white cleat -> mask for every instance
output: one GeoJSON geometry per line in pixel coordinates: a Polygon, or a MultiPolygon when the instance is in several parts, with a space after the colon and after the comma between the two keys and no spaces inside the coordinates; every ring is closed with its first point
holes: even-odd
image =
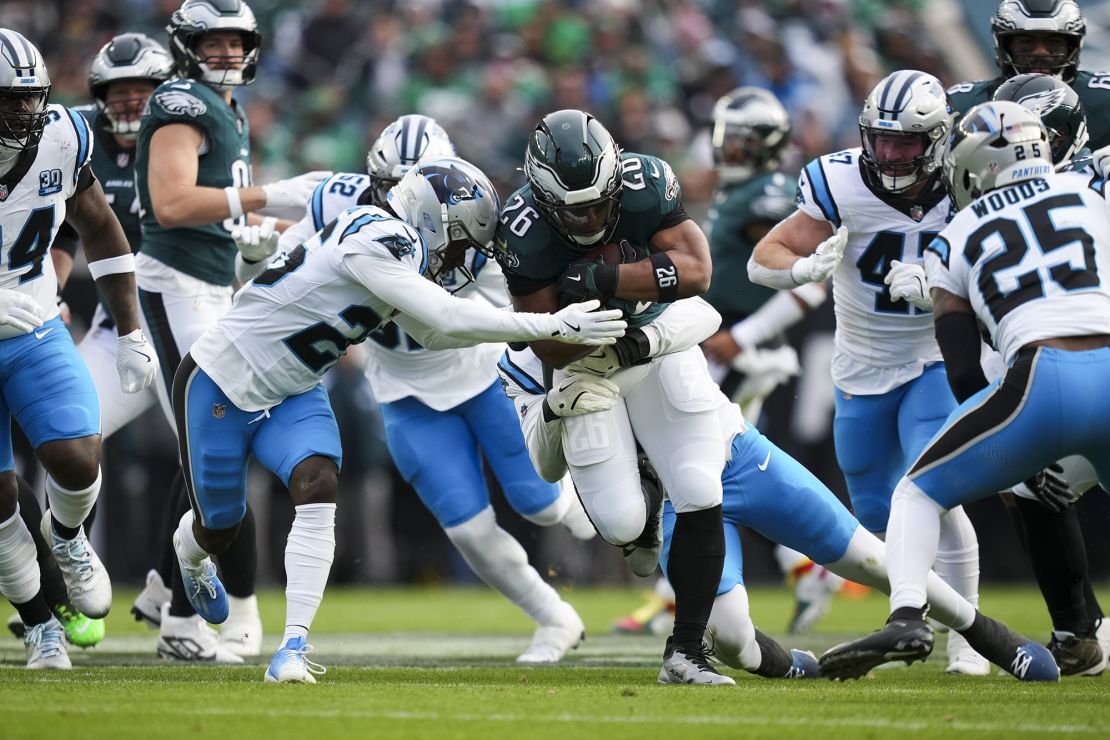
{"type": "Polygon", "coordinates": [[[947,649],[948,664],[945,670],[946,674],[954,675],[983,676],[990,675],[991,669],[989,661],[980,655],[974,650],[963,636],[954,630],[949,630],[947,649]]]}
{"type": "Polygon", "coordinates": [[[26,650],[27,662],[26,667],[33,670],[52,669],[68,670],[72,668],[66,647],[65,632],[60,622],[53,616],[46,622],[32,627],[25,632],[24,639],[26,650]]]}
{"type": "Polygon", "coordinates": [[[263,633],[256,596],[241,598],[228,595],[230,609],[228,619],[220,625],[219,636],[220,645],[231,652],[244,657],[252,657],[260,655],[263,633]]]}
{"type": "Polygon", "coordinates": [[[516,658],[516,662],[522,664],[556,664],[572,649],[576,648],[584,638],[584,624],[574,608],[569,603],[563,602],[559,605],[556,616],[550,623],[541,625],[535,630],[531,643],[525,652],[516,658]]]}
{"type": "Polygon", "coordinates": [[[698,646],[696,651],[687,652],[676,648],[673,644],[673,637],[668,637],[662,666],[657,681],[662,684],[734,685],[735,681],[730,677],[722,675],[709,663],[704,643],[698,646]]]}
{"type": "Polygon", "coordinates": [[[305,638],[295,637],[287,640],[276,652],[265,674],[265,683],[302,683],[313,684],[317,682],[315,676],[327,673],[325,667],[307,658],[307,654],[313,651],[313,647],[306,644],[305,638]]]}
{"type": "Polygon", "coordinates": [[[88,540],[83,529],[79,529],[77,536],[70,541],[60,537],[53,531],[50,509],[44,512],[40,528],[41,534],[49,545],[65,581],[70,601],[81,613],[92,619],[104,618],[111,608],[112,590],[109,575],[88,540]]]}
{"type": "Polygon", "coordinates": [[[157,652],[163,659],[175,661],[229,664],[239,664],[244,662],[243,658],[221,645],[217,633],[198,615],[187,617],[178,617],[169,614],[169,602],[162,606],[157,652]]]}
{"type": "Polygon", "coordinates": [[[172,598],[172,590],[166,586],[157,570],[152,569],[147,572],[145,588],[137,595],[130,610],[136,621],[142,621],[152,628],[158,628],[161,622],[162,606],[169,603],[172,598]]]}

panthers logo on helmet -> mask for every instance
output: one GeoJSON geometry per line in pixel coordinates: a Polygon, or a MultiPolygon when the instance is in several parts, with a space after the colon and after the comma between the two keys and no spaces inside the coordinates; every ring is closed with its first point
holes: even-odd
{"type": "Polygon", "coordinates": [[[207,106],[203,101],[189,93],[178,90],[169,90],[156,94],[154,98],[158,105],[170,113],[177,115],[183,114],[192,117],[198,117],[204,115],[207,111],[207,106]]]}
{"type": "Polygon", "coordinates": [[[450,205],[454,205],[463,201],[479,199],[483,197],[482,187],[463,171],[453,167],[446,167],[434,165],[420,168],[433,188],[439,200],[450,205]]]}

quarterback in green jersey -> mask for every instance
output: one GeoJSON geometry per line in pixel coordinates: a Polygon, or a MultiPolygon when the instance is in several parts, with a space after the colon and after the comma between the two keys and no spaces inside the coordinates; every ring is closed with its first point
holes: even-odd
{"type": "Polygon", "coordinates": [[[660,683],[733,684],[710,665],[701,642],[723,566],[724,547],[720,476],[724,463],[716,407],[710,400],[718,393],[698,347],[652,356],[658,349],[645,330],[674,300],[700,295],[708,289],[712,265],[706,237],[683,209],[680,186],[668,164],[653,156],[622,152],[604,126],[590,114],[569,108],[546,115],[530,135],[524,167],[528,183],[509,198],[502,210],[496,242],[515,310],[554,313],[564,303],[595,298],[624,311],[631,329],[613,347],[590,353],[549,341],[532,342],[530,346],[549,369],[551,383],[562,385],[583,372],[603,375],[620,389],[620,398],[614,408],[564,419],[564,454],[581,501],[602,538],[622,548],[631,571],[644,577],[655,573],[662,548],[661,521],[663,487],[678,513],[667,571],[676,593],[675,627],[666,644],[660,683]]]}

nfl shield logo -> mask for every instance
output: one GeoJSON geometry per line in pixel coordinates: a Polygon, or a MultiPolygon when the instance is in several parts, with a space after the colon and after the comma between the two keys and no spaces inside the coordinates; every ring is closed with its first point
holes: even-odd
{"type": "Polygon", "coordinates": [[[7,184],[0,184],[0,201],[4,201],[8,196],[9,192],[7,184]]]}
{"type": "Polygon", "coordinates": [[[910,210],[910,214],[912,219],[917,222],[921,221],[924,215],[924,212],[922,207],[918,205],[913,205],[910,210]]]}
{"type": "Polygon", "coordinates": [[[117,167],[121,168],[125,168],[129,166],[130,162],[130,153],[122,152],[117,155],[117,167]]]}
{"type": "Polygon", "coordinates": [[[223,404],[216,403],[218,404],[213,404],[212,411],[213,418],[220,419],[224,418],[226,411],[226,406],[223,404]]]}

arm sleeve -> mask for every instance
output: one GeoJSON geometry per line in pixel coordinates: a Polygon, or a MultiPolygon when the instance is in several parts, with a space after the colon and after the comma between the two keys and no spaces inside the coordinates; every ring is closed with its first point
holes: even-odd
{"type": "Polygon", "coordinates": [[[708,302],[699,297],[691,297],[674,302],[653,321],[642,328],[649,341],[651,357],[682,351],[698,344],[716,332],[721,323],[722,317],[708,302]]]}
{"type": "Polygon", "coordinates": [[[755,347],[768,341],[782,333],[802,319],[808,311],[819,307],[824,301],[827,294],[823,285],[810,283],[791,290],[778,292],[751,315],[734,325],[730,331],[733,338],[740,347],[755,347]]]}
{"type": "Polygon", "coordinates": [[[542,395],[522,395],[513,400],[531,461],[542,479],[550,483],[557,483],[565,474],[567,469],[561,441],[563,424],[562,419],[557,418],[549,422],[544,420],[542,406],[546,396],[542,395]]]}
{"type": "Polygon", "coordinates": [[[945,363],[945,367],[949,384],[957,400],[961,403],[989,384],[980,364],[981,350],[981,343],[978,323],[974,315],[961,311],[954,311],[938,316],[935,320],[935,331],[938,344],[945,363]]]}

